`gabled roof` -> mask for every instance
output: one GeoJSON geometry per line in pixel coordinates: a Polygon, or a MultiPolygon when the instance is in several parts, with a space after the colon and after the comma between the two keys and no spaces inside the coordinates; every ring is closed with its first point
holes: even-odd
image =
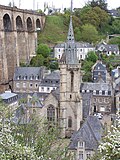
{"type": "Polygon", "coordinates": [[[101,123],[97,117],[95,116],[88,116],[87,120],[86,120],[82,126],[77,132],[72,135],[71,139],[71,143],[69,145],[69,149],[75,150],[76,148],[77,150],[78,144],[79,140],[81,142],[85,142],[85,149],[92,150],[96,150],[98,146],[99,142],[101,139],[103,132],[103,128],[101,123]]]}
{"type": "Polygon", "coordinates": [[[60,80],[60,72],[61,71],[58,70],[54,71],[44,77],[44,79],[56,80],[60,80]]]}
{"type": "Polygon", "coordinates": [[[30,77],[33,76],[34,78],[39,76],[39,79],[41,79],[43,75],[43,73],[44,67],[16,67],[14,74],[14,78],[12,79],[17,80],[18,78],[22,80],[23,79],[24,81],[24,77],[26,80],[30,80],[30,77]]]}
{"type": "Polygon", "coordinates": [[[1,94],[0,93],[0,97],[4,100],[17,96],[17,94],[16,93],[6,92],[1,94]]]}

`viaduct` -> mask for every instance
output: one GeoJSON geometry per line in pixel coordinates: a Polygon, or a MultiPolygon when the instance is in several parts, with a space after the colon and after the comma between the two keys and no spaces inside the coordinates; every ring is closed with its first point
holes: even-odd
{"type": "Polygon", "coordinates": [[[3,90],[8,89],[13,78],[14,72],[15,67],[20,65],[20,62],[26,62],[26,63],[30,61],[31,57],[35,55],[35,52],[37,44],[37,30],[41,30],[44,28],[45,20],[45,15],[31,10],[27,10],[19,9],[16,7],[12,7],[4,6],[0,5],[0,92],[5,91],[3,90]]]}

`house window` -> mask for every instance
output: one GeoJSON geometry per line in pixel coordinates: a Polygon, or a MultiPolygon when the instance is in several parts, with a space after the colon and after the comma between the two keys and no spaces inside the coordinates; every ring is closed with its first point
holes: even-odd
{"type": "Polygon", "coordinates": [[[60,52],[60,49],[57,50],[60,52]]]}
{"type": "Polygon", "coordinates": [[[30,85],[30,89],[32,87],[32,83],[30,83],[29,87],[30,85]]]}
{"type": "Polygon", "coordinates": [[[102,102],[102,98],[99,98],[99,102],[102,102]]]}
{"type": "Polygon", "coordinates": [[[96,94],[99,94],[99,90],[96,90],[96,94]]]}
{"type": "Polygon", "coordinates": [[[51,88],[47,87],[47,91],[51,90],[49,89],[51,88]]]}
{"type": "Polygon", "coordinates": [[[23,88],[26,88],[26,83],[23,83],[23,88]]]}
{"type": "Polygon", "coordinates": [[[87,158],[90,158],[91,154],[89,153],[87,153],[86,157],[87,155],[87,158]]]}
{"type": "Polygon", "coordinates": [[[44,87],[41,87],[41,91],[44,91],[44,87]]]}
{"type": "Polygon", "coordinates": [[[50,121],[55,121],[55,109],[53,105],[50,105],[47,109],[47,120],[50,121]]]}
{"type": "Polygon", "coordinates": [[[37,82],[35,85],[36,89],[38,86],[37,82]]]}
{"type": "Polygon", "coordinates": [[[83,152],[80,151],[79,154],[79,160],[83,160],[83,152]]]}
{"type": "Polygon", "coordinates": [[[80,59],[82,59],[82,55],[80,55],[80,59]]]}
{"type": "Polygon", "coordinates": [[[19,88],[20,86],[20,84],[18,83],[16,83],[16,88],[19,88]]]}
{"type": "Polygon", "coordinates": [[[84,148],[83,147],[83,142],[78,141],[80,142],[78,142],[78,147],[84,148]]]}
{"type": "Polygon", "coordinates": [[[105,95],[105,91],[102,91],[102,95],[105,95]]]}
{"type": "Polygon", "coordinates": [[[68,127],[71,128],[72,126],[72,117],[70,115],[68,118],[68,127]]]}
{"type": "Polygon", "coordinates": [[[108,95],[111,95],[111,91],[108,91],[108,95]]]}
{"type": "Polygon", "coordinates": [[[100,89],[99,94],[100,95],[102,95],[102,91],[100,89]]]}

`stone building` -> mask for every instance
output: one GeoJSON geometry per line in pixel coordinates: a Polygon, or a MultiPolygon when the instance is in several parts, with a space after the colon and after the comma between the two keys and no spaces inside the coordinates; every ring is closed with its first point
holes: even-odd
{"type": "MultiPolygon", "coordinates": [[[[75,42],[77,50],[77,56],[79,60],[84,60],[86,57],[88,53],[88,52],[93,51],[95,51],[95,47],[94,46],[90,44],[85,42],[80,42],[82,43],[78,42],[75,42]]],[[[54,48],[54,57],[58,59],[60,59],[61,58],[63,53],[64,53],[64,49],[66,44],[66,41],[65,43],[61,43],[56,45],[54,48]]]]}
{"type": "Polygon", "coordinates": [[[104,81],[102,82],[106,82],[107,76],[107,72],[106,65],[102,64],[102,61],[97,61],[93,67],[92,68],[92,78],[94,83],[99,81],[100,79],[104,81]]]}
{"type": "Polygon", "coordinates": [[[82,103],[81,96],[79,90],[81,82],[81,77],[80,66],[81,68],[79,61],[77,57],[77,48],[75,43],[73,30],[72,21],[72,17],[70,17],[70,22],[68,34],[67,38],[67,42],[65,46],[65,50],[62,56],[59,64],[60,72],[60,114],[59,121],[60,119],[61,136],[63,137],[70,136],[73,132],[78,130],[80,128],[80,124],[82,120],[82,103]]]}
{"type": "Polygon", "coordinates": [[[69,150],[74,153],[75,157],[74,156],[75,160],[85,160],[89,158],[93,155],[96,150],[103,135],[103,127],[101,123],[97,117],[93,116],[88,116],[87,120],[85,122],[82,126],[76,133],[72,135],[70,144],[69,145],[69,150]]]}
{"type": "Polygon", "coordinates": [[[45,71],[44,67],[16,67],[13,79],[13,91],[19,93],[26,93],[24,92],[29,93],[38,92],[39,90],[39,85],[41,82],[43,78],[44,72],[45,71]]]}

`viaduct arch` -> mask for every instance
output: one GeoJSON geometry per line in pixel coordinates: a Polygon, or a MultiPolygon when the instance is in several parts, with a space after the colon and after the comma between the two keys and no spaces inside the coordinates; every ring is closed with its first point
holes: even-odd
{"type": "Polygon", "coordinates": [[[20,65],[21,62],[25,62],[27,63],[30,61],[31,57],[35,55],[35,52],[37,44],[37,32],[38,30],[42,30],[44,28],[45,20],[45,16],[44,14],[40,14],[34,11],[28,10],[24,10],[13,7],[4,6],[0,5],[0,92],[8,87],[10,82],[12,81],[15,67],[20,65]]]}

